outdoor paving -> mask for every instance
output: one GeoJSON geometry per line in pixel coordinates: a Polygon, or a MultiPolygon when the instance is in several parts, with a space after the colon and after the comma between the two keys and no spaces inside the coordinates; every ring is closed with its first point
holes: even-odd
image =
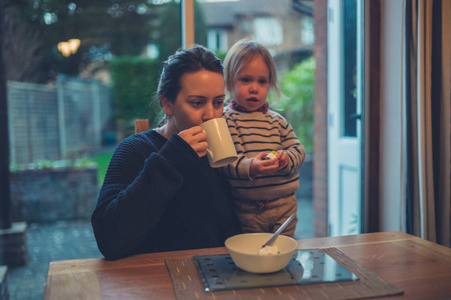
{"type": "MultiPolygon", "coordinates": [[[[52,261],[102,257],[97,247],[94,237],[90,221],[63,221],[46,224],[30,224],[27,233],[28,258],[26,266],[12,268],[8,268],[7,279],[10,300],[39,300],[43,298],[49,264],[52,261]]],[[[311,200],[307,199],[300,199],[298,203],[298,216],[299,220],[295,235],[297,239],[313,237],[313,210],[311,200]]]]}
{"type": "Polygon", "coordinates": [[[30,224],[27,233],[28,258],[26,266],[14,268],[8,268],[8,287],[10,300],[35,300],[42,299],[44,291],[49,263],[52,261],[102,257],[98,249],[93,235],[92,228],[89,221],[82,221],[62,222],[63,221],[49,224],[30,224]]]}

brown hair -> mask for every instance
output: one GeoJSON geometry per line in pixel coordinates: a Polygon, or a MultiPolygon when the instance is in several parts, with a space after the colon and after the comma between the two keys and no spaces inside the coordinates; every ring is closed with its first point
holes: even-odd
{"type": "MultiPolygon", "coordinates": [[[[168,99],[171,103],[175,103],[177,97],[182,87],[180,81],[182,76],[186,73],[193,73],[201,70],[205,70],[218,73],[222,75],[224,68],[220,60],[214,52],[202,46],[197,45],[187,49],[179,49],[164,62],[163,63],[163,68],[160,77],[156,96],[161,106],[161,97],[168,99]]],[[[159,127],[167,122],[167,116],[160,122],[159,127]]]]}

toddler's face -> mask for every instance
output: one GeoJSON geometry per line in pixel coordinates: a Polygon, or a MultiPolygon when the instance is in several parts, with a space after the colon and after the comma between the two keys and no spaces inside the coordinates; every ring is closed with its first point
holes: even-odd
{"type": "Polygon", "coordinates": [[[269,69],[262,56],[257,56],[241,69],[241,70],[234,78],[232,87],[228,88],[237,103],[249,111],[254,111],[260,108],[265,103],[268,91],[270,86],[269,69]]]}

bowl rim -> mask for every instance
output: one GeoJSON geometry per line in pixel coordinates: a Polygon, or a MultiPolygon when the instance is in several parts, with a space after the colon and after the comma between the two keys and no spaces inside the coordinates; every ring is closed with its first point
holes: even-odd
{"type": "MultiPolygon", "coordinates": [[[[259,254],[244,253],[240,251],[232,249],[227,245],[227,242],[233,238],[240,236],[247,235],[245,236],[254,235],[266,235],[270,236],[274,233],[243,233],[235,235],[234,235],[226,239],[224,243],[228,251],[230,249],[235,252],[240,253],[240,255],[251,256],[255,256],[259,254]]],[[[277,257],[279,256],[288,254],[288,253],[296,251],[298,249],[298,245],[297,241],[293,238],[289,236],[283,235],[279,235],[278,239],[281,236],[295,242],[295,243],[292,244],[295,245],[294,249],[287,250],[283,251],[281,251],[278,253],[269,255],[265,255],[265,256],[272,257],[277,257]]]]}

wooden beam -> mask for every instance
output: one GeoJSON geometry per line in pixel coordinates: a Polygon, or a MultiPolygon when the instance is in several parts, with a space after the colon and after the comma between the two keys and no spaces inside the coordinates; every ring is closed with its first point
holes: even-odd
{"type": "Polygon", "coordinates": [[[182,23],[181,21],[182,27],[181,31],[182,33],[182,44],[183,48],[188,48],[195,44],[195,32],[194,17],[195,19],[194,12],[194,0],[182,0],[182,13],[181,11],[182,19],[182,23]]]}
{"type": "Polygon", "coordinates": [[[378,232],[380,229],[380,175],[380,128],[381,124],[380,117],[380,76],[381,61],[380,57],[381,53],[380,35],[381,13],[381,0],[373,0],[365,3],[369,5],[369,21],[370,25],[369,32],[369,64],[368,69],[370,73],[369,84],[369,93],[368,108],[365,110],[369,113],[365,121],[367,128],[368,135],[365,141],[366,169],[366,175],[365,184],[366,188],[365,211],[365,232],[378,232]]]}

